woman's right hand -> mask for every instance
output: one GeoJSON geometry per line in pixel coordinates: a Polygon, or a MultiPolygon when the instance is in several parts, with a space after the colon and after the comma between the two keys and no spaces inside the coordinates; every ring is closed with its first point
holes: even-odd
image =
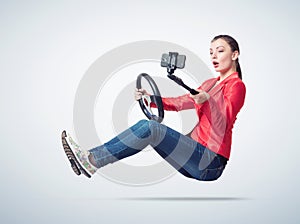
{"type": "Polygon", "coordinates": [[[137,100],[137,101],[141,99],[142,97],[142,95],[149,95],[150,97],[150,94],[144,89],[137,89],[136,87],[134,94],[135,100],[137,100]]]}

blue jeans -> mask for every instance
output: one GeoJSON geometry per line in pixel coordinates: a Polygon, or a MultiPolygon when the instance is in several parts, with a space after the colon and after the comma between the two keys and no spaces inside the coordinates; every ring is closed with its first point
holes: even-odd
{"type": "Polygon", "coordinates": [[[122,159],[133,155],[139,152],[147,146],[151,145],[157,153],[161,156],[183,175],[187,177],[205,181],[215,180],[220,177],[227,163],[227,159],[208,149],[193,139],[178,132],[166,126],[155,121],[142,120],[137,123],[106,143],[102,145],[89,150],[93,156],[97,166],[99,168],[122,159]]]}

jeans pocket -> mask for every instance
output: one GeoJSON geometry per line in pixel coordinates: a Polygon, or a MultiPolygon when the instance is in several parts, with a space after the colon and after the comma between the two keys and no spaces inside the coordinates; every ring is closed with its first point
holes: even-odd
{"type": "Polygon", "coordinates": [[[216,180],[220,177],[223,172],[224,168],[224,166],[220,166],[220,167],[212,169],[208,169],[208,168],[201,171],[199,178],[199,180],[204,181],[212,181],[216,180]]]}

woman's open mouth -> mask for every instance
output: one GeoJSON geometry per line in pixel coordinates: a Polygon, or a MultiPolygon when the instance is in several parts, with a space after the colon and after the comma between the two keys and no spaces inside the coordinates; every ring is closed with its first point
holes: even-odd
{"type": "Polygon", "coordinates": [[[213,61],[213,65],[216,69],[219,65],[219,63],[215,61],[213,61]]]}

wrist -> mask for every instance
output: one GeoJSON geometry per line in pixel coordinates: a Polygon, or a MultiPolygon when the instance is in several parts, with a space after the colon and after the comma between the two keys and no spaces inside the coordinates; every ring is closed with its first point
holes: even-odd
{"type": "Polygon", "coordinates": [[[204,92],[206,99],[207,100],[211,99],[210,98],[210,95],[206,92],[204,92]]]}

